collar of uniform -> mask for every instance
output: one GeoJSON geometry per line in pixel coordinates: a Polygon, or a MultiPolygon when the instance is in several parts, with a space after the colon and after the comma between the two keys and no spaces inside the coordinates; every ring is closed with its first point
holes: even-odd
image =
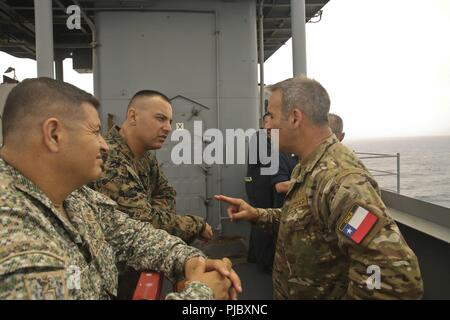
{"type": "Polygon", "coordinates": [[[114,125],[110,130],[106,136],[106,140],[111,150],[113,149],[117,152],[119,152],[123,154],[132,161],[134,159],[134,155],[124,139],[120,133],[120,129],[121,128],[116,125],[114,125]]]}
{"type": "Polygon", "coordinates": [[[325,140],[306,158],[306,162],[304,164],[300,164],[300,169],[299,176],[295,179],[298,183],[302,182],[307,173],[311,172],[322,157],[328,148],[335,143],[339,142],[335,135],[333,134],[325,140]]]}
{"type": "Polygon", "coordinates": [[[0,158],[0,173],[5,173],[9,174],[12,179],[14,186],[18,189],[28,194],[39,201],[54,213],[63,224],[66,230],[71,233],[76,242],[81,242],[81,239],[77,231],[61,217],[61,214],[56,208],[48,197],[30,180],[21,174],[20,172],[0,158]]]}
{"type": "Polygon", "coordinates": [[[0,159],[0,172],[9,174],[8,175],[12,178],[12,182],[16,188],[30,195],[38,200],[46,206],[50,208],[53,206],[49,198],[30,180],[24,176],[17,170],[12,166],[7,163],[4,159],[0,159]]]}

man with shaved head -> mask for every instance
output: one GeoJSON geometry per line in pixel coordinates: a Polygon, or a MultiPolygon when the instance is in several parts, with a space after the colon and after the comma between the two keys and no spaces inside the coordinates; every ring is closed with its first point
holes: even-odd
{"type": "Polygon", "coordinates": [[[337,114],[329,113],[328,116],[329,128],[330,126],[331,131],[335,134],[337,139],[341,142],[343,141],[345,134],[343,130],[343,122],[342,118],[338,115],[337,114]]]}
{"type": "Polygon", "coordinates": [[[136,93],[128,104],[127,117],[121,127],[115,126],[110,130],[106,137],[110,150],[104,165],[105,171],[104,177],[93,184],[92,188],[106,195],[118,203],[120,209],[134,219],[151,222],[155,228],[159,228],[179,237],[189,243],[197,237],[208,241],[212,236],[212,230],[208,223],[201,217],[190,215],[181,216],[176,214],[175,202],[176,192],[170,184],[162,171],[154,154],[149,151],[160,149],[171,131],[172,115],[172,108],[169,99],[162,93],[151,90],[143,90],[136,93]]]}
{"type": "Polygon", "coordinates": [[[24,80],[11,91],[6,101],[2,121],[4,143],[0,153],[0,299],[109,299],[117,296],[118,278],[117,263],[124,263],[138,270],[156,270],[164,272],[173,282],[186,278],[187,284],[182,292],[169,294],[168,299],[203,299],[235,297],[235,291],[230,291],[231,282],[240,291],[238,278],[228,261],[206,260],[203,253],[164,231],[155,229],[151,224],[131,219],[128,215],[117,210],[117,203],[83,185],[99,178],[102,172],[102,153],[108,152],[108,147],[100,132],[100,122],[97,112],[99,103],[95,97],[69,84],[46,78],[24,80]]]}

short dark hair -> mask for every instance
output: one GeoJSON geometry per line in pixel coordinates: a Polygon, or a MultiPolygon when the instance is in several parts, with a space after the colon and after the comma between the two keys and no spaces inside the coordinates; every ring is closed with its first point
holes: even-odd
{"type": "Polygon", "coordinates": [[[329,125],[331,129],[334,134],[342,134],[343,132],[343,121],[341,117],[335,114],[331,113],[329,113],[328,116],[329,125]]]}
{"type": "Polygon", "coordinates": [[[26,79],[13,88],[6,99],[2,119],[2,132],[4,140],[12,133],[18,130],[23,130],[21,126],[23,118],[27,116],[38,117],[64,116],[72,118],[83,117],[84,113],[81,107],[82,102],[89,103],[98,109],[100,104],[98,100],[92,95],[70,84],[49,78],[42,77],[36,78],[26,79]]]}
{"type": "Polygon", "coordinates": [[[134,94],[134,95],[131,99],[128,105],[128,110],[133,103],[134,103],[137,98],[144,97],[159,97],[170,104],[171,104],[171,102],[169,98],[164,94],[158,91],[154,90],[141,90],[134,94]]]}

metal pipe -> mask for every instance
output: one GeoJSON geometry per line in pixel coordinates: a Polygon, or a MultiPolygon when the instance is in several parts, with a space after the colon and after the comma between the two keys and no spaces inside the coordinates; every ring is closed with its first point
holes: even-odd
{"type": "Polygon", "coordinates": [[[96,30],[95,25],[93,22],[85,12],[85,9],[81,9],[81,7],[78,1],[79,0],[72,0],[74,4],[80,7],[80,12],[82,16],[85,20],[92,32],[96,30]]]}
{"type": "Polygon", "coordinates": [[[54,69],[53,62],[54,58],[53,35],[52,0],[34,0],[35,10],[35,25],[36,45],[37,77],[47,77],[54,78],[54,69]]]}
{"type": "Polygon", "coordinates": [[[400,194],[400,153],[397,153],[397,193],[400,194]]]}
{"type": "Polygon", "coordinates": [[[264,78],[264,34],[263,23],[264,15],[263,11],[264,5],[264,0],[261,0],[260,3],[258,16],[259,30],[259,53],[260,75],[260,118],[261,120],[265,112],[265,100],[264,91],[265,87],[264,78]]]}
{"type": "MultiPolygon", "coordinates": [[[[86,8],[85,12],[86,11],[102,11],[110,9],[117,10],[125,9],[129,9],[140,10],[140,8],[135,8],[127,7],[123,8],[119,7],[93,7],[91,8],[86,8]]],[[[267,3],[263,6],[273,8],[273,7],[284,8],[289,8],[290,6],[289,4],[275,3],[276,4],[271,3],[267,3]]],[[[31,10],[35,9],[33,7],[25,6],[11,6],[11,9],[18,10],[31,10]]],[[[311,7],[313,8],[323,6],[323,4],[319,3],[320,4],[310,3],[312,4],[307,3],[306,2],[305,7],[311,7]]],[[[145,7],[141,9],[152,9],[150,8],[145,8],[145,7]]]]}
{"type": "MultiPolygon", "coordinates": [[[[289,8],[290,6],[290,4],[286,3],[276,3],[274,4],[265,4],[264,7],[270,7],[285,8],[289,8]]],[[[306,3],[305,6],[308,7],[314,7],[323,6],[323,4],[319,3],[306,3]]]]}
{"type": "MultiPolygon", "coordinates": [[[[215,18],[215,32],[216,66],[216,106],[217,122],[217,126],[219,130],[221,129],[220,116],[220,50],[220,29],[218,12],[214,10],[215,18]]],[[[218,194],[222,194],[222,172],[221,165],[217,165],[218,183],[218,194]]],[[[222,228],[222,202],[218,200],[219,210],[219,222],[217,228],[215,228],[219,230],[220,236],[222,236],[223,229],[222,228]]]]}
{"type": "Polygon", "coordinates": [[[293,75],[297,76],[301,74],[307,75],[306,47],[305,16],[305,0],[291,0],[291,17],[292,39],[293,63],[293,75]]]}
{"type": "Polygon", "coordinates": [[[54,48],[59,49],[80,49],[87,48],[85,49],[91,48],[91,45],[82,43],[56,43],[55,45],[54,43],[54,48]]]}
{"type": "Polygon", "coordinates": [[[274,21],[291,21],[291,17],[265,17],[265,21],[273,22],[274,21]]]}
{"type": "MultiPolygon", "coordinates": [[[[92,65],[94,84],[94,93],[95,97],[100,95],[99,88],[99,74],[97,56],[97,33],[95,24],[85,12],[85,10],[81,8],[78,1],[76,0],[72,0],[74,4],[80,7],[80,12],[83,18],[84,18],[90,29],[92,34],[92,41],[90,45],[92,49],[92,65]]],[[[99,111],[100,116],[102,112],[101,107],[99,111]]]]}
{"type": "Polygon", "coordinates": [[[33,46],[32,45],[26,42],[21,40],[19,41],[13,40],[15,41],[10,40],[0,39],[0,48],[10,48],[19,47],[30,53],[34,56],[35,54],[35,52],[33,48],[29,48],[33,46]]]}
{"type": "Polygon", "coordinates": [[[58,58],[55,59],[55,72],[56,80],[63,82],[64,80],[64,75],[63,58],[58,57],[58,58]]]}

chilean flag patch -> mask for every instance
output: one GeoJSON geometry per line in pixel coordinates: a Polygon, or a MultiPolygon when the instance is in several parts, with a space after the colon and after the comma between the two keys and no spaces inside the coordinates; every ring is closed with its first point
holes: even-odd
{"type": "Polygon", "coordinates": [[[358,206],[356,210],[348,221],[343,227],[341,231],[345,236],[351,239],[358,244],[360,243],[375,224],[378,219],[377,216],[361,207],[358,206]]]}

